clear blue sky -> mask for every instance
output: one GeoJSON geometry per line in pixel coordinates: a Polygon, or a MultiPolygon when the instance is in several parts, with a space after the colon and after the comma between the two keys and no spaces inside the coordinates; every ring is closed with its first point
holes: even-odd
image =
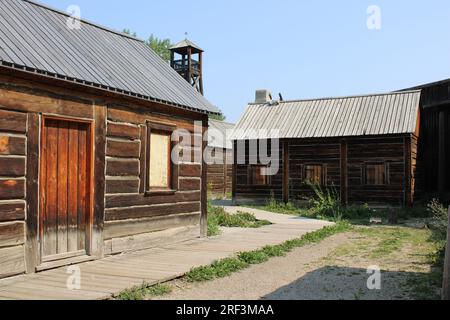
{"type": "Polygon", "coordinates": [[[147,38],[150,33],[176,42],[184,38],[184,33],[188,32],[190,38],[206,51],[204,73],[206,98],[221,108],[229,121],[238,121],[247,103],[253,100],[255,89],[268,88],[275,94],[282,92],[285,99],[297,99],[372,93],[390,91],[450,77],[450,0],[345,0],[339,1],[327,0],[198,0],[192,1],[168,0],[39,0],[44,3],[63,10],[72,4],[80,5],[82,17],[117,30],[128,28],[137,32],[139,38],[147,38]],[[367,9],[372,4],[378,5],[381,10],[381,31],[369,30],[366,24],[368,18],[367,9]]]}

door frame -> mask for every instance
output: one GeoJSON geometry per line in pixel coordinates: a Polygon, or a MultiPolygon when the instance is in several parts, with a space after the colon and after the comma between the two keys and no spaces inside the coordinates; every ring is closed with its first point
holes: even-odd
{"type": "MultiPolygon", "coordinates": [[[[95,138],[95,121],[88,119],[59,116],[48,114],[42,114],[41,120],[40,137],[40,144],[39,149],[40,153],[39,162],[39,193],[38,202],[39,212],[37,218],[38,233],[37,238],[38,252],[37,269],[46,269],[45,267],[41,268],[43,266],[47,263],[51,263],[53,261],[44,261],[44,257],[42,253],[42,242],[43,232],[42,223],[43,203],[42,198],[44,190],[43,177],[42,175],[45,162],[43,158],[43,152],[45,137],[44,132],[46,121],[47,120],[63,121],[88,125],[88,132],[89,136],[88,141],[88,166],[89,164],[87,175],[89,184],[88,193],[88,200],[89,202],[87,215],[88,217],[88,222],[86,226],[86,250],[87,260],[89,260],[93,254],[92,250],[94,210],[94,195],[95,183],[94,178],[95,138]]],[[[76,252],[72,255],[62,254],[59,259],[53,260],[62,265],[66,265],[71,263],[71,259],[80,259],[80,254],[76,252]]],[[[49,266],[50,268],[54,266],[49,266]]]]}

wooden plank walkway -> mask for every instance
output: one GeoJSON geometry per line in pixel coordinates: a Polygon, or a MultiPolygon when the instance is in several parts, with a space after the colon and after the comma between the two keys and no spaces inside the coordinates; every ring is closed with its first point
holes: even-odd
{"type": "Polygon", "coordinates": [[[13,300],[81,300],[108,299],[126,289],[142,285],[143,283],[154,284],[174,279],[182,276],[194,267],[207,265],[218,259],[229,257],[239,252],[255,250],[268,245],[280,244],[287,240],[297,238],[306,233],[320,229],[331,223],[322,221],[303,219],[269,213],[260,210],[226,207],[226,211],[233,212],[240,211],[252,212],[260,219],[266,219],[276,224],[258,229],[226,229],[221,236],[204,239],[196,239],[189,241],[117,256],[108,257],[101,260],[77,264],[81,272],[81,290],[69,290],[66,285],[70,275],[67,267],[0,280],[0,300],[4,299],[13,300]]]}

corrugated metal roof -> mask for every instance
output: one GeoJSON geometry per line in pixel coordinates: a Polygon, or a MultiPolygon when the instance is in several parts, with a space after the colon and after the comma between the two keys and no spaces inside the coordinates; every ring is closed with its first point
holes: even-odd
{"type": "Polygon", "coordinates": [[[219,113],[220,111],[208,101],[142,41],[86,21],[81,21],[81,28],[72,30],[67,27],[68,14],[28,0],[1,0],[0,13],[0,63],[4,66],[38,74],[66,80],[138,98],[167,104],[199,112],[219,113]]]}
{"type": "Polygon", "coordinates": [[[235,140],[278,138],[313,138],[382,135],[412,133],[416,132],[416,127],[420,102],[421,91],[404,92],[359,96],[310,100],[286,101],[268,104],[251,104],[247,107],[246,111],[236,126],[231,138],[235,140]]]}
{"type": "Polygon", "coordinates": [[[229,123],[221,121],[209,120],[208,141],[208,147],[227,149],[233,149],[232,142],[230,137],[235,126],[234,124],[229,123]]]}

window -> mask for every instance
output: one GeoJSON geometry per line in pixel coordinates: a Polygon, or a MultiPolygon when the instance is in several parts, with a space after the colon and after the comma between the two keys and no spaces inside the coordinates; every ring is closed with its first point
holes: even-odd
{"type": "Polygon", "coordinates": [[[250,170],[249,175],[251,183],[250,182],[251,185],[260,186],[267,186],[271,184],[271,176],[267,174],[267,167],[265,166],[250,166],[250,170]]]}
{"type": "Polygon", "coordinates": [[[149,184],[150,188],[170,188],[170,151],[171,137],[169,134],[161,133],[151,133],[150,156],[149,172],[150,182],[149,184]]]}
{"type": "Polygon", "coordinates": [[[305,165],[304,174],[304,182],[309,183],[321,185],[325,185],[324,173],[323,166],[321,165],[305,165]]]}
{"type": "Polygon", "coordinates": [[[365,169],[365,184],[368,185],[376,186],[385,185],[387,184],[386,165],[384,164],[366,164],[365,169]]]}
{"type": "Polygon", "coordinates": [[[147,166],[146,191],[151,193],[154,192],[164,192],[173,191],[175,185],[174,180],[174,165],[171,160],[172,146],[172,134],[175,128],[170,126],[155,124],[149,122],[147,125],[147,160],[146,164],[147,166]]]}

